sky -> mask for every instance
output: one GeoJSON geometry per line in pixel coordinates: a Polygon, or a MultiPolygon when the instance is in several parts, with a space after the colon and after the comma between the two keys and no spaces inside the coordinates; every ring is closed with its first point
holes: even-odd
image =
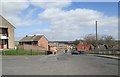
{"type": "Polygon", "coordinates": [[[73,2],[70,0],[61,0],[61,2],[60,2],[53,0],[53,2],[45,2],[41,0],[40,2],[36,2],[32,0],[26,0],[28,1],[22,0],[18,0],[18,2],[11,2],[3,1],[0,5],[2,6],[1,9],[2,9],[1,12],[2,16],[4,17],[12,24],[16,27],[15,32],[15,40],[18,41],[27,35],[33,35],[37,34],[38,35],[42,35],[46,36],[49,41],[72,41],[78,39],[83,39],[86,35],[91,34],[95,34],[95,22],[97,19],[98,23],[98,34],[101,35],[110,35],[114,37],[116,39],[118,39],[118,3],[116,2],[73,2]]]}

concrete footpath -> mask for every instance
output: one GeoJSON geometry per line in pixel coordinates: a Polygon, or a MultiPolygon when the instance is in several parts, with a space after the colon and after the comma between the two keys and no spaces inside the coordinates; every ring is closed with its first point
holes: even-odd
{"type": "Polygon", "coordinates": [[[86,54],[88,55],[100,57],[107,58],[120,60],[119,56],[106,55],[93,54],[86,54]]]}
{"type": "Polygon", "coordinates": [[[120,60],[120,58],[118,56],[114,56],[106,55],[97,55],[95,56],[101,57],[114,59],[120,60]]]}

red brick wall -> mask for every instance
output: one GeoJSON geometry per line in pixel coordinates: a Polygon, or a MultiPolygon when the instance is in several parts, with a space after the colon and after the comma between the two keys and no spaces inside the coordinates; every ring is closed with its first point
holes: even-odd
{"type": "Polygon", "coordinates": [[[38,46],[40,46],[46,48],[48,51],[48,41],[44,36],[42,37],[41,38],[38,42],[38,46]]]}
{"type": "Polygon", "coordinates": [[[90,45],[85,45],[85,50],[90,50],[91,49],[90,45]]]}
{"type": "Polygon", "coordinates": [[[79,43],[76,47],[78,51],[83,50],[90,50],[90,45],[81,43],[79,43]]]}
{"type": "Polygon", "coordinates": [[[79,43],[76,47],[78,51],[83,50],[84,50],[84,46],[83,43],[79,43]]]}

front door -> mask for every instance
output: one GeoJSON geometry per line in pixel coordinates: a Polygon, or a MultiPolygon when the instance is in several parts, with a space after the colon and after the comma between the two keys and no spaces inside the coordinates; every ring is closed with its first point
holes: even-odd
{"type": "Polygon", "coordinates": [[[3,41],[4,40],[0,39],[0,49],[3,49],[4,48],[3,41]]]}
{"type": "Polygon", "coordinates": [[[0,44],[0,49],[3,49],[4,47],[4,45],[2,44],[0,44]]]}

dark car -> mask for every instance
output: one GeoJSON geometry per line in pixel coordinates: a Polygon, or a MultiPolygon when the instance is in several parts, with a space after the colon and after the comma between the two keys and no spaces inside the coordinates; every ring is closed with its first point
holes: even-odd
{"type": "Polygon", "coordinates": [[[79,54],[84,54],[84,51],[79,51],[78,50],[79,54]]]}
{"type": "Polygon", "coordinates": [[[75,54],[77,55],[81,53],[79,52],[78,52],[76,48],[73,48],[71,52],[72,55],[75,54]]]}
{"type": "Polygon", "coordinates": [[[47,55],[52,54],[54,53],[51,51],[47,51],[47,55]]]}
{"type": "Polygon", "coordinates": [[[79,53],[79,52],[75,50],[76,51],[71,51],[72,56],[74,54],[78,55],[79,53]]]}

